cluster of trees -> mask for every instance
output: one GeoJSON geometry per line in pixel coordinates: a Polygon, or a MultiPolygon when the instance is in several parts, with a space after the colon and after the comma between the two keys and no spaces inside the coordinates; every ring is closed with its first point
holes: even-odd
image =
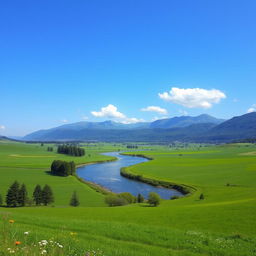
{"type": "Polygon", "coordinates": [[[77,146],[71,145],[59,145],[57,149],[57,153],[70,155],[73,156],[83,156],[85,155],[85,151],[84,149],[77,146]]]}
{"type": "Polygon", "coordinates": [[[137,149],[139,147],[136,145],[127,145],[127,148],[132,149],[137,149]]]}
{"type": "MultiPolygon", "coordinates": [[[[125,193],[115,194],[110,194],[106,196],[105,201],[109,206],[121,206],[134,203],[141,203],[145,202],[144,196],[140,194],[136,197],[131,194],[127,192],[123,192],[125,193]]],[[[160,203],[160,197],[157,193],[151,192],[150,191],[147,202],[152,206],[158,206],[160,203]]]]}
{"type": "MultiPolygon", "coordinates": [[[[37,205],[42,205],[40,204],[47,205],[55,201],[54,200],[52,189],[49,185],[45,185],[42,189],[40,185],[36,186],[33,193],[33,199],[29,199],[27,189],[25,184],[20,185],[16,180],[9,188],[6,195],[6,206],[9,207],[20,207],[28,205],[32,205],[34,203],[37,205]]],[[[1,195],[0,198],[0,205],[3,205],[3,201],[1,195]]]]}
{"type": "Polygon", "coordinates": [[[52,152],[53,151],[53,147],[47,147],[47,151],[52,152]]]}
{"type": "Polygon", "coordinates": [[[37,206],[42,204],[46,206],[47,205],[54,202],[54,198],[52,190],[50,186],[49,185],[45,185],[42,189],[40,185],[36,185],[36,186],[33,193],[33,199],[37,206]]]}
{"type": "Polygon", "coordinates": [[[256,143],[256,138],[248,138],[246,139],[236,140],[230,143],[256,143]]]}
{"type": "Polygon", "coordinates": [[[64,176],[74,175],[76,170],[75,165],[76,164],[72,161],[70,162],[59,160],[54,160],[51,165],[51,172],[53,175],[64,176]]]}
{"type": "MultiPolygon", "coordinates": [[[[47,206],[49,204],[54,202],[54,196],[51,188],[49,185],[45,185],[43,188],[39,185],[36,185],[33,192],[32,199],[29,198],[28,195],[27,189],[25,184],[20,185],[16,180],[9,188],[6,195],[6,206],[9,207],[17,207],[30,206],[34,204],[37,206],[43,205],[47,206]]],[[[70,207],[71,206],[76,207],[80,205],[80,202],[77,194],[76,191],[74,191],[69,202],[70,207]]],[[[3,206],[4,202],[0,193],[0,206],[3,206]]]]}

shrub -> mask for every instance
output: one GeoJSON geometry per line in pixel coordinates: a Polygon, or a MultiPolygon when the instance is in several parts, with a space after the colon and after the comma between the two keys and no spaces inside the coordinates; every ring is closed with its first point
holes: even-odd
{"type": "Polygon", "coordinates": [[[173,195],[173,197],[172,195],[170,199],[173,200],[181,198],[180,197],[176,195],[173,195]]]}
{"type": "Polygon", "coordinates": [[[126,199],[117,195],[111,194],[112,195],[108,195],[105,197],[105,201],[109,206],[113,207],[114,206],[120,206],[127,205],[128,203],[126,199]]]}
{"type": "Polygon", "coordinates": [[[119,196],[120,197],[124,198],[129,204],[135,203],[136,201],[136,197],[134,197],[131,193],[127,192],[122,192],[124,193],[120,193],[119,196]]]}
{"type": "Polygon", "coordinates": [[[153,206],[158,206],[160,203],[160,197],[157,193],[153,192],[150,192],[149,195],[148,199],[148,203],[153,206]]]}

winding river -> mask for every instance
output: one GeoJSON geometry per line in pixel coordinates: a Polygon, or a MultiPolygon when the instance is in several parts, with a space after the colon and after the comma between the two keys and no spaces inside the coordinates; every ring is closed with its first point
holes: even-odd
{"type": "Polygon", "coordinates": [[[161,198],[166,199],[170,199],[170,197],[175,195],[182,196],[182,194],[176,190],[159,187],[155,187],[151,185],[126,178],[120,175],[120,168],[125,167],[148,161],[146,158],[130,156],[126,155],[120,155],[119,152],[111,152],[109,153],[103,153],[104,155],[116,157],[118,160],[110,162],[100,163],[83,166],[77,169],[77,174],[79,177],[91,182],[98,184],[116,193],[129,192],[135,196],[137,196],[140,192],[146,199],[149,192],[155,192],[159,194],[161,198]]]}

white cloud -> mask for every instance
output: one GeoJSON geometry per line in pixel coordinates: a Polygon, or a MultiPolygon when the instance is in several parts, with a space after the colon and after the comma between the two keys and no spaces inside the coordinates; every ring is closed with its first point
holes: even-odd
{"type": "Polygon", "coordinates": [[[117,107],[113,106],[115,105],[109,104],[108,106],[104,107],[102,107],[100,111],[96,112],[98,111],[92,111],[91,114],[96,117],[100,117],[117,118],[125,118],[125,115],[122,113],[118,111],[117,112],[117,107]]]}
{"type": "Polygon", "coordinates": [[[0,130],[5,130],[7,128],[3,125],[0,125],[0,130]]]}
{"type": "Polygon", "coordinates": [[[60,120],[60,122],[64,123],[68,123],[68,120],[66,119],[62,119],[64,120],[60,120]]]}
{"type": "Polygon", "coordinates": [[[128,117],[124,114],[118,111],[117,107],[111,104],[107,105],[109,106],[103,107],[102,107],[100,111],[91,111],[91,114],[96,117],[106,117],[115,119],[119,122],[125,124],[129,124],[133,123],[144,122],[144,120],[133,117],[132,118],[128,117]]]}
{"type": "Polygon", "coordinates": [[[145,108],[140,109],[142,110],[141,111],[156,112],[160,114],[164,115],[168,114],[167,110],[158,106],[149,106],[145,108]]]}
{"type": "Polygon", "coordinates": [[[256,109],[254,108],[250,108],[247,110],[247,114],[248,113],[256,112],[256,109]]]}
{"type": "Polygon", "coordinates": [[[124,120],[120,121],[121,123],[126,124],[131,124],[140,122],[144,122],[146,120],[135,118],[125,118],[124,120]]]}
{"type": "Polygon", "coordinates": [[[256,112],[256,104],[253,104],[247,111],[247,113],[249,113],[256,112]]]}
{"type": "Polygon", "coordinates": [[[191,88],[185,89],[173,87],[174,88],[171,88],[170,92],[166,92],[160,93],[158,94],[161,99],[190,108],[211,108],[213,104],[219,103],[221,99],[225,99],[226,95],[222,92],[219,90],[214,89],[210,90],[203,89],[199,88],[191,88]]]}

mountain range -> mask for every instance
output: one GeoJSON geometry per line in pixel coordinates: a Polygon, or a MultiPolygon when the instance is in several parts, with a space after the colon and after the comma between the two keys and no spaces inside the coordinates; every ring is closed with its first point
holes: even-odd
{"type": "Polygon", "coordinates": [[[256,113],[254,112],[227,120],[220,119],[204,114],[195,117],[189,116],[174,117],[172,118],[157,120],[153,122],[148,122],[132,124],[124,124],[111,121],[97,122],[89,122],[87,121],[63,125],[61,126],[45,130],[41,130],[28,134],[22,140],[31,141],[109,141],[124,142],[133,141],[156,142],[184,141],[189,142],[227,142],[235,140],[250,138],[256,137],[256,113]]]}

